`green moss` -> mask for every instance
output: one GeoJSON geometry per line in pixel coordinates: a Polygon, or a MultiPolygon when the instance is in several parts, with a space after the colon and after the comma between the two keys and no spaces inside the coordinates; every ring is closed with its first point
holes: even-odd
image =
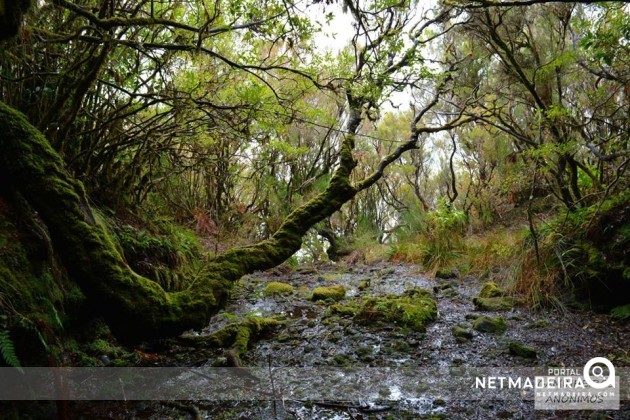
{"type": "Polygon", "coordinates": [[[335,354],[332,360],[335,365],[340,366],[348,366],[352,365],[352,361],[350,357],[348,355],[344,354],[335,354]]]}
{"type": "Polygon", "coordinates": [[[473,323],[472,328],[480,332],[491,334],[502,334],[508,329],[508,325],[504,318],[499,317],[492,318],[483,316],[476,319],[473,323]]]}
{"type": "Polygon", "coordinates": [[[473,333],[467,327],[459,325],[457,325],[452,328],[452,332],[458,341],[467,341],[472,339],[473,337],[473,333]]]}
{"type": "Polygon", "coordinates": [[[245,353],[252,338],[257,337],[281,323],[274,318],[250,317],[243,321],[232,323],[211,334],[209,337],[189,337],[190,340],[198,342],[204,342],[208,341],[215,346],[225,348],[232,348],[236,350],[238,357],[245,353]]]}
{"type": "Polygon", "coordinates": [[[359,307],[355,304],[344,305],[340,304],[332,304],[328,309],[328,313],[332,315],[346,316],[353,317],[357,314],[359,307]]]}
{"type": "Polygon", "coordinates": [[[507,297],[490,297],[486,298],[478,297],[473,299],[473,302],[476,308],[481,311],[503,311],[511,309],[518,303],[515,299],[507,297]]]}
{"type": "Polygon", "coordinates": [[[278,295],[289,294],[294,291],[294,287],[289,284],[281,282],[271,282],[265,287],[264,294],[269,296],[272,295],[278,295]]]}
{"type": "Polygon", "coordinates": [[[630,319],[630,304],[619,306],[618,306],[612,309],[611,312],[611,316],[614,318],[622,320],[626,320],[630,319]]]}
{"type": "Polygon", "coordinates": [[[316,287],[312,292],[311,300],[315,301],[331,299],[331,300],[338,301],[342,300],[345,296],[346,291],[344,286],[340,285],[333,285],[329,286],[324,286],[316,287]]]}
{"type": "Polygon", "coordinates": [[[389,322],[418,331],[424,331],[428,323],[436,318],[437,314],[437,307],[435,301],[429,297],[429,293],[421,289],[411,289],[401,296],[371,297],[363,299],[361,303],[355,319],[364,322],[371,322],[376,321],[389,322]]]}
{"type": "Polygon", "coordinates": [[[516,356],[529,359],[536,359],[538,351],[532,347],[523,344],[518,342],[510,342],[508,346],[510,354],[516,356]]]}
{"type": "Polygon", "coordinates": [[[506,293],[493,282],[487,282],[483,284],[482,288],[477,297],[480,298],[492,298],[504,296],[506,293]]]}

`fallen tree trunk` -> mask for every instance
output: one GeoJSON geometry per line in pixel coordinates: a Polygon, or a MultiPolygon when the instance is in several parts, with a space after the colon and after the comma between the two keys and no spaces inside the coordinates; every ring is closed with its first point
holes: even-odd
{"type": "MultiPolygon", "coordinates": [[[[234,281],[246,274],[278,265],[300,249],[303,236],[311,226],[334,213],[358,192],[350,183],[349,176],[356,164],[352,156],[353,135],[348,135],[343,142],[339,165],[325,191],[290,214],[277,232],[269,239],[251,246],[230,250],[208,263],[205,276],[185,291],[168,293],[156,283],[133,272],[118,253],[105,227],[97,223],[89,206],[83,186],[66,172],[62,160],[39,131],[29,123],[23,114],[0,102],[0,150],[0,178],[2,182],[19,191],[40,215],[50,230],[52,241],[71,278],[79,284],[97,313],[102,314],[115,334],[122,339],[135,340],[175,335],[188,329],[204,327],[211,315],[221,308],[234,281]]],[[[358,114],[352,112],[347,127],[350,134],[355,131],[360,121],[358,114]]]]}

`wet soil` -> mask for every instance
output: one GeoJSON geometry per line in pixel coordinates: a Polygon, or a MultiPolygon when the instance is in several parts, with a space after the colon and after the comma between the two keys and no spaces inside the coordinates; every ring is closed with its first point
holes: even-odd
{"type": "MultiPolygon", "coordinates": [[[[548,310],[534,311],[523,306],[500,312],[479,312],[471,301],[479,292],[482,282],[472,277],[443,280],[429,277],[414,266],[385,264],[376,266],[331,265],[272,271],[248,276],[241,280],[229,305],[211,321],[209,328],[192,334],[207,335],[231,322],[252,316],[277,317],[284,322],[277,330],[253,343],[242,361],[245,366],[368,369],[415,369],[420,373],[456,367],[513,368],[581,367],[590,359],[597,356],[609,357],[618,367],[630,368],[630,324],[613,322],[607,315],[589,312],[548,310]],[[399,295],[412,288],[431,290],[438,306],[438,317],[422,333],[394,324],[356,322],[351,316],[330,314],[330,302],[314,302],[309,299],[313,287],[342,284],[347,290],[343,303],[357,301],[366,296],[399,295]],[[479,315],[504,317],[508,324],[507,332],[497,335],[482,333],[471,329],[472,319],[479,315]],[[282,281],[294,285],[295,291],[286,295],[266,296],[263,289],[271,281],[282,281]],[[536,359],[526,359],[509,353],[509,342],[518,342],[537,349],[536,359]],[[472,340],[460,340],[451,331],[458,324],[472,333],[472,340]]],[[[79,411],[91,417],[126,418],[323,418],[327,419],[392,418],[630,418],[630,401],[622,399],[620,411],[535,411],[533,401],[516,396],[502,399],[468,400],[440,396],[440,390],[407,389],[385,380],[378,393],[358,399],[339,398],[322,400],[298,398],[291,394],[281,394],[272,401],[189,401],[165,403],[154,402],[121,404],[109,403],[79,404],[79,411]]],[[[166,347],[147,349],[169,354],[160,363],[165,365],[216,366],[226,362],[222,349],[201,349],[170,343],[166,347]]]]}

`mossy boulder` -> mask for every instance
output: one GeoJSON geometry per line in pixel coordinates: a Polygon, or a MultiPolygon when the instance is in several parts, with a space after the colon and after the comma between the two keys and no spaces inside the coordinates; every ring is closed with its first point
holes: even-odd
{"type": "Polygon", "coordinates": [[[473,338],[473,334],[471,330],[468,328],[464,326],[460,325],[457,325],[452,328],[452,332],[453,334],[456,338],[458,342],[463,342],[471,340],[473,338]]]}
{"type": "Polygon", "coordinates": [[[513,308],[517,303],[515,299],[507,297],[491,297],[489,298],[477,297],[472,300],[476,308],[481,311],[505,311],[513,308]]]}
{"type": "Polygon", "coordinates": [[[509,352],[512,355],[528,359],[533,359],[537,358],[538,351],[532,347],[523,344],[518,342],[510,342],[508,346],[509,352]]]}
{"type": "Polygon", "coordinates": [[[342,300],[345,296],[346,291],[344,286],[340,285],[333,285],[329,286],[323,286],[317,287],[313,290],[311,298],[314,301],[332,299],[330,300],[338,301],[342,300]]]}
{"type": "Polygon", "coordinates": [[[294,291],[294,287],[288,283],[280,282],[274,282],[267,283],[267,285],[263,293],[268,296],[279,295],[283,295],[292,293],[294,291]]]}
{"type": "Polygon", "coordinates": [[[500,317],[494,317],[494,318],[482,316],[476,319],[473,323],[472,327],[476,330],[483,333],[494,334],[503,334],[507,329],[508,325],[504,318],[500,317]]]}
{"type": "Polygon", "coordinates": [[[437,317],[437,307],[435,302],[427,291],[422,289],[412,289],[399,296],[371,297],[363,299],[355,319],[364,322],[389,322],[418,331],[424,331],[428,323],[437,317]]]}
{"type": "Polygon", "coordinates": [[[480,298],[492,298],[501,297],[505,295],[505,291],[497,286],[495,282],[487,282],[483,284],[482,288],[477,297],[480,298]]]}

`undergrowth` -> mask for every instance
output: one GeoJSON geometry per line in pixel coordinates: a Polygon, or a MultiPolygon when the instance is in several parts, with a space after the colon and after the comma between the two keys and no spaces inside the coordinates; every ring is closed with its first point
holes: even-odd
{"type": "Polygon", "coordinates": [[[140,220],[133,224],[125,223],[111,215],[105,215],[102,211],[98,217],[114,234],[114,238],[121,253],[132,269],[139,274],[155,281],[165,289],[171,291],[183,290],[191,284],[202,269],[202,249],[198,238],[195,233],[167,218],[161,218],[151,221],[140,220]]]}

